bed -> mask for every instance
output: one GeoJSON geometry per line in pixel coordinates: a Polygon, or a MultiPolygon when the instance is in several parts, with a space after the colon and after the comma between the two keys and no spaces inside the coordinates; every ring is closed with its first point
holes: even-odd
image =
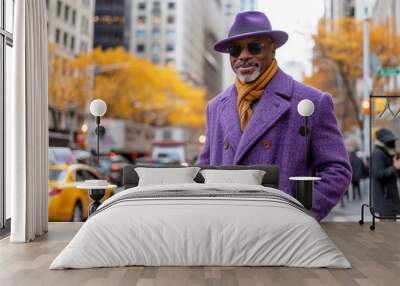
{"type": "Polygon", "coordinates": [[[201,169],[246,170],[252,169],[265,171],[260,185],[231,183],[204,183],[204,179],[200,172],[195,176],[193,183],[138,185],[139,177],[134,166],[126,166],[123,173],[123,182],[125,190],[106,200],[86,222],[75,236],[50,265],[50,269],[109,267],[140,265],[149,266],[272,266],[350,268],[350,263],[327,235],[316,220],[310,216],[300,202],[278,189],[279,171],[278,166],[200,166],[201,169]]]}

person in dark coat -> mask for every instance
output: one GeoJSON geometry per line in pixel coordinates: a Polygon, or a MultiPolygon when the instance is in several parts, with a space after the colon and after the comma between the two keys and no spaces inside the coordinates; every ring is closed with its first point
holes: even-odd
{"type": "Polygon", "coordinates": [[[360,182],[361,179],[365,178],[367,171],[368,173],[367,168],[361,158],[357,156],[357,150],[354,150],[349,153],[349,158],[352,169],[352,183],[353,197],[353,201],[358,195],[358,199],[361,199],[360,182]]]}
{"type": "Polygon", "coordinates": [[[395,148],[395,143],[398,139],[390,130],[383,128],[376,132],[376,137],[377,139],[372,154],[371,162],[372,164],[372,170],[371,174],[372,182],[373,204],[374,209],[380,216],[393,217],[400,213],[400,202],[397,184],[397,178],[399,174],[400,166],[400,158],[396,155],[395,148]]]}

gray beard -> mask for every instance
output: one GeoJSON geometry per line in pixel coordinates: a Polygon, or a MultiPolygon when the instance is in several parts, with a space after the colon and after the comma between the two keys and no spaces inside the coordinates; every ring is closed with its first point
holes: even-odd
{"type": "Polygon", "coordinates": [[[254,81],[260,76],[261,72],[260,73],[260,68],[257,68],[252,74],[242,75],[241,76],[240,72],[237,72],[237,75],[239,79],[242,83],[250,83],[254,81]]]}

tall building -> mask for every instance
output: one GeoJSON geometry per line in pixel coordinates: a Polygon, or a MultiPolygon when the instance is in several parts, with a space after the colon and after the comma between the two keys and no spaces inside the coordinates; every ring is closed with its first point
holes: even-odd
{"type": "Polygon", "coordinates": [[[129,31],[130,19],[129,19],[131,7],[131,0],[116,0],[112,1],[106,0],[96,0],[95,8],[94,27],[94,47],[100,47],[103,49],[112,48],[122,46],[129,50],[129,31]]]}
{"type": "Polygon", "coordinates": [[[76,55],[82,52],[90,52],[93,47],[93,27],[94,5],[95,1],[87,0],[78,1],[74,0],[47,0],[48,37],[49,41],[55,44],[58,52],[66,56],[71,56],[76,55]]]}
{"type": "Polygon", "coordinates": [[[222,10],[221,0],[206,1],[170,0],[156,0],[152,1],[132,0],[130,9],[129,42],[129,50],[138,57],[149,59],[156,64],[165,65],[169,64],[174,66],[181,74],[184,79],[192,82],[197,85],[205,85],[211,97],[222,90],[222,61],[221,56],[212,50],[212,43],[221,37],[223,30],[223,19],[220,15],[222,10]]]}
{"type": "MultiPolygon", "coordinates": [[[[363,19],[365,14],[364,8],[365,2],[368,6],[369,11],[372,11],[375,4],[380,1],[385,2],[387,0],[365,0],[367,1],[361,0],[324,0],[324,8],[325,12],[324,13],[326,18],[333,20],[342,17],[352,17],[358,19],[363,19]]],[[[392,1],[390,0],[387,2],[392,1]]],[[[397,0],[392,0],[395,1],[397,0]]]]}
{"type": "Polygon", "coordinates": [[[325,0],[325,17],[329,19],[336,19],[340,17],[355,17],[356,15],[356,0],[325,0]]]}
{"type": "MultiPolygon", "coordinates": [[[[79,1],[73,0],[46,0],[47,10],[47,21],[48,41],[54,45],[54,49],[55,55],[67,58],[76,56],[80,53],[87,53],[92,51],[93,47],[93,25],[94,7],[95,1],[89,0],[83,0],[79,1]]],[[[70,146],[73,141],[74,132],[77,127],[77,122],[83,121],[85,116],[84,112],[78,110],[73,102],[69,102],[67,110],[63,110],[55,107],[49,101],[49,146],[70,146]]],[[[50,65],[49,70],[50,75],[52,70],[50,65]]]]}

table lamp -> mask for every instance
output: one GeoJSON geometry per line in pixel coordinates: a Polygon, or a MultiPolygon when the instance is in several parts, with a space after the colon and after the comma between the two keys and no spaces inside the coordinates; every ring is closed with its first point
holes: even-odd
{"type": "MultiPolygon", "coordinates": [[[[306,176],[302,177],[291,177],[288,179],[296,181],[296,199],[300,201],[304,205],[306,209],[310,210],[312,207],[313,193],[314,185],[314,181],[321,180],[321,177],[315,177],[306,176]]],[[[304,118],[304,126],[299,127],[299,133],[305,138],[305,142],[304,146],[305,150],[305,159],[304,161],[306,169],[308,165],[309,136],[310,132],[308,124],[308,119],[314,112],[315,107],[312,101],[307,99],[303,99],[305,100],[301,100],[297,106],[297,110],[300,115],[304,118]]]]}
{"type": "MultiPolygon", "coordinates": [[[[116,185],[109,184],[106,180],[101,180],[98,179],[94,180],[86,180],[82,183],[77,183],[77,188],[82,189],[88,189],[89,197],[93,200],[89,206],[88,211],[89,216],[93,214],[100,205],[101,204],[100,200],[104,197],[106,189],[112,189],[116,188],[116,185]]],[[[100,117],[106,113],[107,109],[107,105],[103,100],[99,99],[94,99],[90,104],[90,112],[96,119],[96,127],[95,132],[97,136],[97,163],[100,164],[99,153],[99,138],[105,134],[105,127],[100,125],[100,117]]]]}
{"type": "Polygon", "coordinates": [[[100,125],[100,117],[104,115],[105,114],[107,110],[107,106],[105,102],[103,100],[99,99],[94,99],[90,104],[90,112],[96,119],[96,125],[95,133],[97,136],[97,162],[99,165],[99,140],[105,133],[105,127],[100,125]]]}

